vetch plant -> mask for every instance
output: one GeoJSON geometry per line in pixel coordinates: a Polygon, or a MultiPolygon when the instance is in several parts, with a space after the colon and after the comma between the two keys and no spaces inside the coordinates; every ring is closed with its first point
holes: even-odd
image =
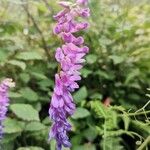
{"type": "Polygon", "coordinates": [[[0,85],[0,141],[3,136],[3,126],[2,124],[6,117],[7,109],[8,111],[9,101],[8,94],[9,88],[14,87],[15,85],[15,84],[12,80],[12,79],[7,78],[3,80],[0,85]]]}
{"type": "Polygon", "coordinates": [[[75,36],[75,33],[82,30],[86,29],[88,27],[88,23],[86,22],[80,22],[76,20],[77,17],[81,17],[84,18],[89,17],[90,13],[90,11],[88,7],[87,6],[87,0],[77,0],[76,3],[66,2],[68,1],[63,1],[59,2],[60,6],[62,6],[63,10],[58,13],[58,14],[54,16],[54,19],[58,22],[55,28],[54,29],[54,33],[59,35],[62,39],[64,41],[64,45],[62,45],[62,47],[57,48],[55,56],[56,59],[59,63],[59,71],[55,76],[55,83],[54,92],[52,96],[49,112],[50,117],[53,122],[53,123],[49,136],[50,140],[52,138],[56,139],[57,144],[56,148],[57,150],[61,150],[63,146],[67,147],[71,147],[71,144],[68,137],[67,132],[71,130],[71,126],[67,120],[68,116],[72,115],[74,113],[75,109],[75,105],[72,97],[71,92],[74,92],[74,90],[79,88],[77,81],[81,80],[80,74],[79,70],[83,67],[82,63],[86,61],[83,58],[89,50],[89,48],[88,47],[83,45],[84,41],[83,37],[79,36],[79,37],[75,36]]]}

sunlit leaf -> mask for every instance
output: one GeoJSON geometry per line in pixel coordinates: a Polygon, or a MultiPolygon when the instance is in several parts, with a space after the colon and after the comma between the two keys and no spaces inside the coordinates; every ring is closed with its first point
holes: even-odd
{"type": "Polygon", "coordinates": [[[39,115],[37,111],[37,110],[34,109],[31,105],[27,104],[12,104],[10,107],[10,108],[15,115],[19,118],[23,120],[30,121],[39,121],[39,115]]]}

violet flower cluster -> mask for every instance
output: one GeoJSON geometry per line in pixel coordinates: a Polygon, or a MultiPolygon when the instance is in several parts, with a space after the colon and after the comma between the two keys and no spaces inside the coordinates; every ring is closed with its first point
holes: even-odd
{"type": "Polygon", "coordinates": [[[58,14],[54,16],[54,19],[58,22],[55,28],[54,29],[54,33],[59,35],[61,37],[65,44],[61,47],[57,48],[55,57],[58,62],[59,62],[60,66],[60,70],[55,76],[55,83],[54,92],[52,96],[51,103],[49,111],[50,118],[52,119],[53,123],[49,136],[50,140],[52,138],[56,139],[57,145],[57,150],[61,150],[62,146],[67,147],[71,147],[71,144],[67,135],[67,132],[71,130],[71,126],[67,120],[68,116],[72,115],[74,113],[75,109],[75,105],[71,94],[74,90],[79,88],[77,81],[81,80],[80,74],[80,70],[83,66],[83,62],[85,62],[84,56],[88,53],[89,49],[88,47],[83,45],[84,41],[83,37],[79,36],[79,37],[75,36],[75,33],[88,27],[88,23],[86,22],[82,22],[76,21],[76,17],[80,17],[84,18],[89,17],[90,13],[90,11],[88,7],[87,6],[87,0],[77,0],[74,4],[70,2],[64,1],[59,2],[59,3],[63,8],[63,10],[58,13],[58,14]]]}
{"type": "Polygon", "coordinates": [[[3,80],[0,85],[0,140],[3,136],[3,128],[4,128],[2,124],[6,117],[6,114],[8,109],[9,103],[8,92],[9,88],[16,86],[15,85],[15,83],[11,81],[13,80],[11,79],[7,78],[3,80]]]}

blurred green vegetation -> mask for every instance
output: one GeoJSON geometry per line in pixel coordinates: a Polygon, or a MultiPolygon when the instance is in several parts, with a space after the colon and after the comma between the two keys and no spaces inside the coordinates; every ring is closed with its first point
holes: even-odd
{"type": "MultiPolygon", "coordinates": [[[[77,106],[77,112],[69,119],[74,129],[70,134],[70,138],[72,143],[72,150],[132,150],[136,149],[141,150],[140,146],[144,140],[149,140],[150,131],[149,110],[148,93],[147,89],[150,85],[150,6],[148,1],[124,0],[90,0],[91,17],[88,19],[91,25],[88,30],[80,33],[84,36],[86,44],[90,47],[90,52],[86,57],[85,67],[81,70],[83,79],[80,83],[80,89],[74,93],[74,99],[77,106]],[[110,105],[109,108],[103,105],[110,105]]],[[[0,0],[0,78],[9,77],[14,79],[16,83],[16,88],[10,92],[11,103],[9,108],[8,117],[4,123],[5,127],[5,136],[2,142],[2,150],[55,150],[55,141],[48,142],[48,133],[51,123],[48,117],[48,110],[51,95],[53,91],[54,81],[54,75],[57,71],[57,64],[54,57],[55,49],[61,45],[60,39],[53,34],[53,28],[56,22],[53,19],[53,15],[60,9],[55,0],[12,0],[0,0]]],[[[148,150],[148,141],[143,147],[148,150]]]]}

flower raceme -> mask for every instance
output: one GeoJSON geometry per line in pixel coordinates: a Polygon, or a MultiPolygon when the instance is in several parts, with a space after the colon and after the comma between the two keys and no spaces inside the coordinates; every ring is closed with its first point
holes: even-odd
{"type": "Polygon", "coordinates": [[[54,19],[58,22],[54,29],[54,33],[60,36],[64,43],[61,47],[57,48],[55,56],[56,59],[60,65],[60,70],[55,76],[55,85],[54,90],[51,101],[49,112],[50,117],[53,122],[53,123],[49,136],[50,139],[55,137],[57,144],[57,150],[61,150],[63,146],[67,147],[71,147],[71,144],[67,135],[67,132],[71,130],[71,126],[67,120],[68,116],[72,115],[74,113],[75,109],[75,105],[71,94],[74,90],[79,88],[77,81],[81,80],[80,74],[79,70],[83,67],[83,63],[85,62],[84,56],[88,53],[89,49],[87,46],[83,46],[84,41],[83,37],[79,36],[79,37],[75,36],[75,33],[82,30],[86,29],[88,27],[88,23],[86,22],[80,22],[76,21],[76,18],[79,17],[86,18],[90,16],[90,11],[88,7],[87,6],[87,0],[76,0],[75,4],[70,2],[64,1],[60,1],[59,3],[63,8],[64,9],[54,16],[54,19]]]}
{"type": "Polygon", "coordinates": [[[8,92],[9,88],[14,87],[15,85],[15,83],[11,81],[13,80],[11,79],[7,78],[3,80],[0,85],[0,140],[3,136],[3,126],[2,124],[6,117],[7,109],[9,108],[7,108],[9,104],[8,92]]]}

